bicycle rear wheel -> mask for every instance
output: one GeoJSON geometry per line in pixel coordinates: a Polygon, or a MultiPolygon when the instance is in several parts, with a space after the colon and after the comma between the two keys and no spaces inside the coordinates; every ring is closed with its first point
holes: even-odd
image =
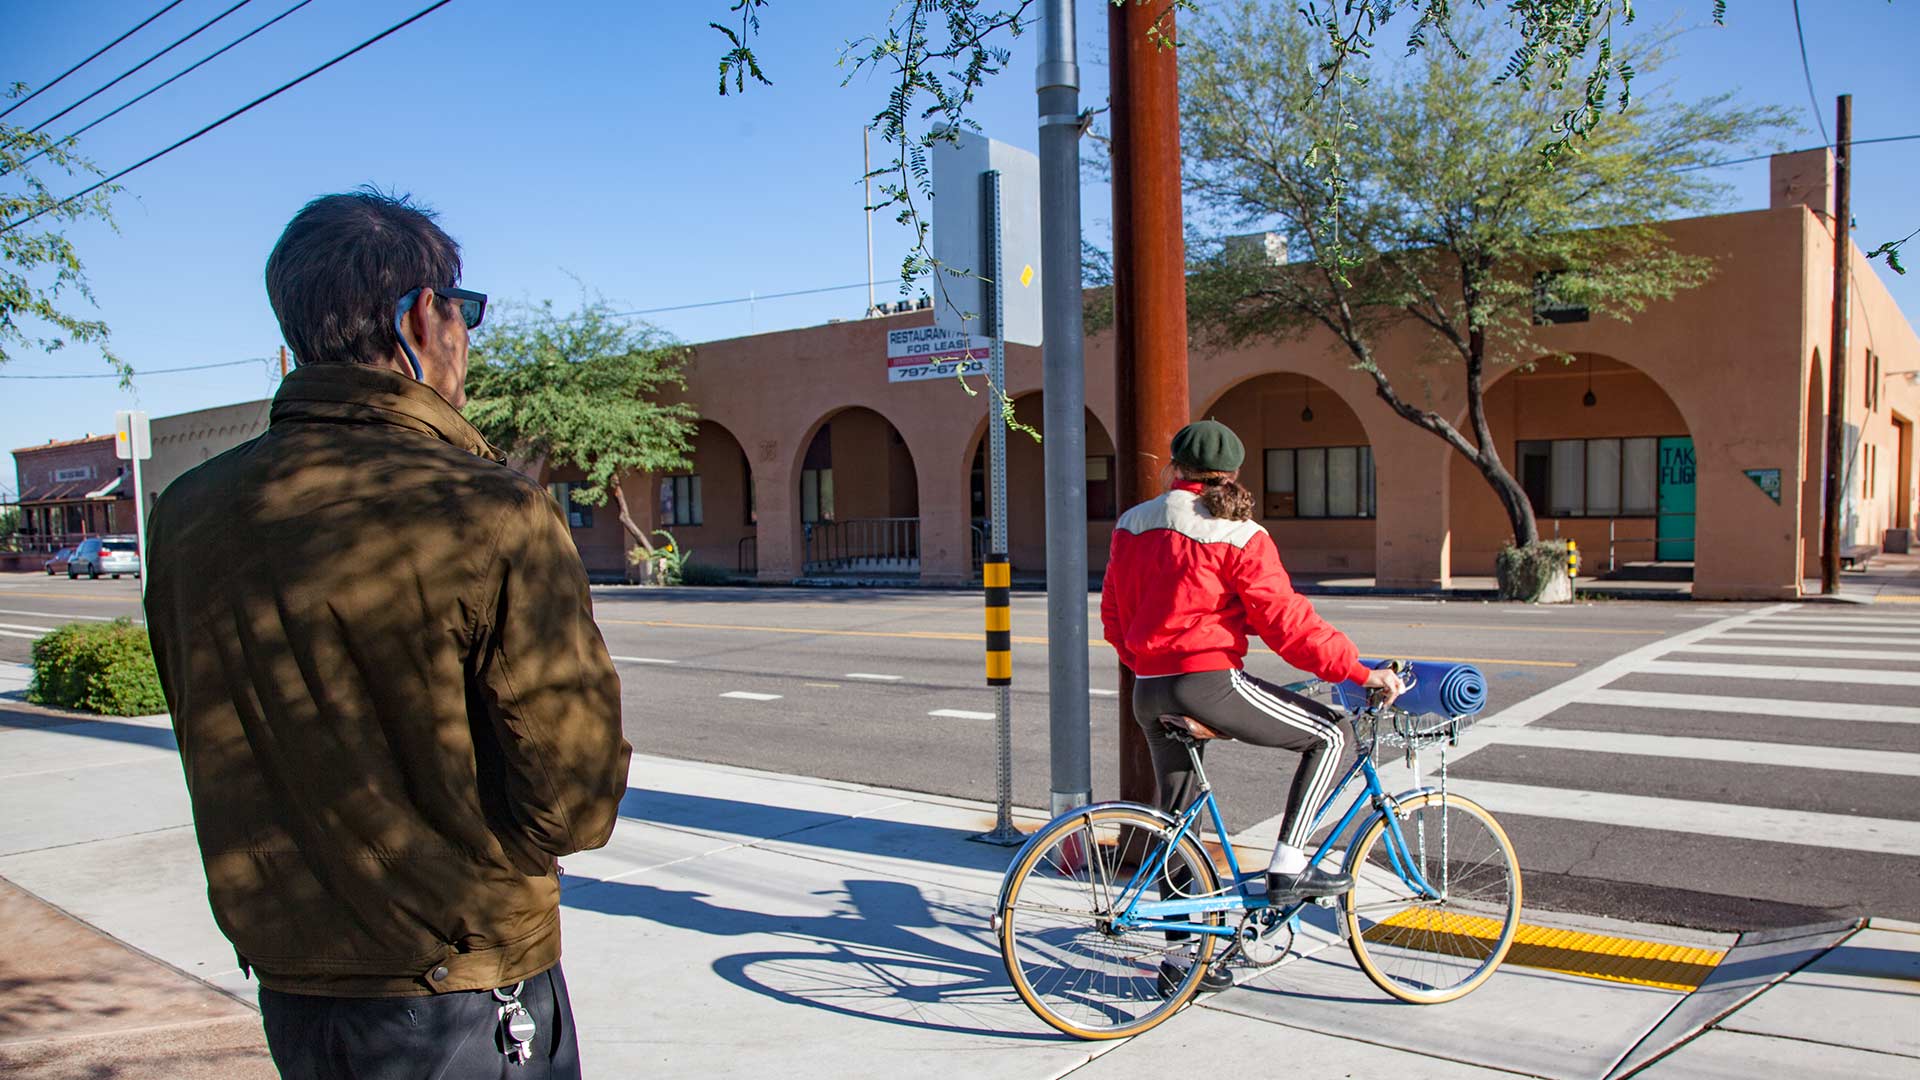
{"type": "MultiPolygon", "coordinates": [[[[998,928],[1003,959],[1017,994],[1041,1019],[1061,1032],[1083,1039],[1113,1039],[1139,1034],[1159,1024],[1193,998],[1216,943],[1213,935],[1195,934],[1170,942],[1165,932],[1119,928],[1114,920],[1142,889],[1123,894],[1139,866],[1166,850],[1167,820],[1145,806],[1110,806],[1088,808],[1054,822],[1028,846],[1010,871],[998,928]],[[1160,972],[1161,962],[1177,956],[1189,962],[1178,983],[1168,987],[1160,972]]],[[[1217,892],[1215,867],[1195,838],[1187,834],[1169,855],[1169,876],[1187,896],[1217,892]]],[[[1224,916],[1215,911],[1195,918],[1218,926],[1224,916]]],[[[1159,891],[1148,876],[1144,898],[1152,900],[1159,891]]]]}
{"type": "Polygon", "coordinates": [[[1345,897],[1344,910],[1350,946],[1359,966],[1380,989],[1405,1002],[1431,1004],[1455,1000],[1480,986],[1504,960],[1519,924],[1522,890],[1519,862],[1504,831],[1485,809],[1462,797],[1431,792],[1400,801],[1397,814],[1404,850],[1390,845],[1385,815],[1375,820],[1350,848],[1347,864],[1355,874],[1355,888],[1345,897]],[[1394,866],[1396,853],[1404,866],[1415,867],[1439,896],[1424,895],[1394,866]]]}

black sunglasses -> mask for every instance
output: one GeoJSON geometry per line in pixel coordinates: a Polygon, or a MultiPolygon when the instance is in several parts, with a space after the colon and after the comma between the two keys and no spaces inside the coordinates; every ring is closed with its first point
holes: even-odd
{"type": "MultiPolygon", "coordinates": [[[[457,303],[464,324],[470,330],[477,328],[482,323],[488,299],[487,294],[453,287],[434,288],[437,296],[457,303]]],[[[414,305],[421,290],[415,289],[402,297],[397,306],[396,320],[414,305]]]]}

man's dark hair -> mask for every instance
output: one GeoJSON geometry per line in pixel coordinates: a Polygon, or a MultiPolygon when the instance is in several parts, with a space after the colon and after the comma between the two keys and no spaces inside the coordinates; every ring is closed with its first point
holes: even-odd
{"type": "Polygon", "coordinates": [[[406,195],[390,195],[371,188],[315,198],[292,218],[269,257],[265,275],[269,298],[285,339],[299,363],[338,363],[383,364],[400,346],[393,324],[399,298],[420,287],[441,288],[457,284],[462,270],[458,245],[436,224],[432,212],[413,205],[406,195]]]}

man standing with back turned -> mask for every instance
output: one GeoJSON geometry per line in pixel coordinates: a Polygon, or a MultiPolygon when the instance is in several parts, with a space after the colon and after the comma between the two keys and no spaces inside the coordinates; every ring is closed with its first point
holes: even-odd
{"type": "Polygon", "coordinates": [[[632,750],[621,735],[619,682],[595,623],[583,568],[555,505],[540,487],[509,469],[462,416],[469,330],[481,321],[486,297],[459,289],[459,248],[425,213],[402,200],[367,191],[315,199],[289,223],[266,264],[268,298],[299,364],[277,391],[267,433],[183,475],[160,498],[150,524],[149,630],[179,744],[215,920],[256,978],[269,1049],[284,1077],[311,1080],[580,1076],[576,1038],[560,961],[558,857],[605,844],[613,828],[632,750]]]}

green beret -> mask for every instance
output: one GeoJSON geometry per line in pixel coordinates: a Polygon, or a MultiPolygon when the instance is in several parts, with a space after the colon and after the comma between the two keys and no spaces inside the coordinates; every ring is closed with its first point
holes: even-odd
{"type": "Polygon", "coordinates": [[[1241,440],[1225,425],[1210,419],[1195,422],[1186,426],[1174,436],[1171,446],[1173,462],[1195,471],[1231,472],[1240,468],[1246,456],[1241,440]]]}

